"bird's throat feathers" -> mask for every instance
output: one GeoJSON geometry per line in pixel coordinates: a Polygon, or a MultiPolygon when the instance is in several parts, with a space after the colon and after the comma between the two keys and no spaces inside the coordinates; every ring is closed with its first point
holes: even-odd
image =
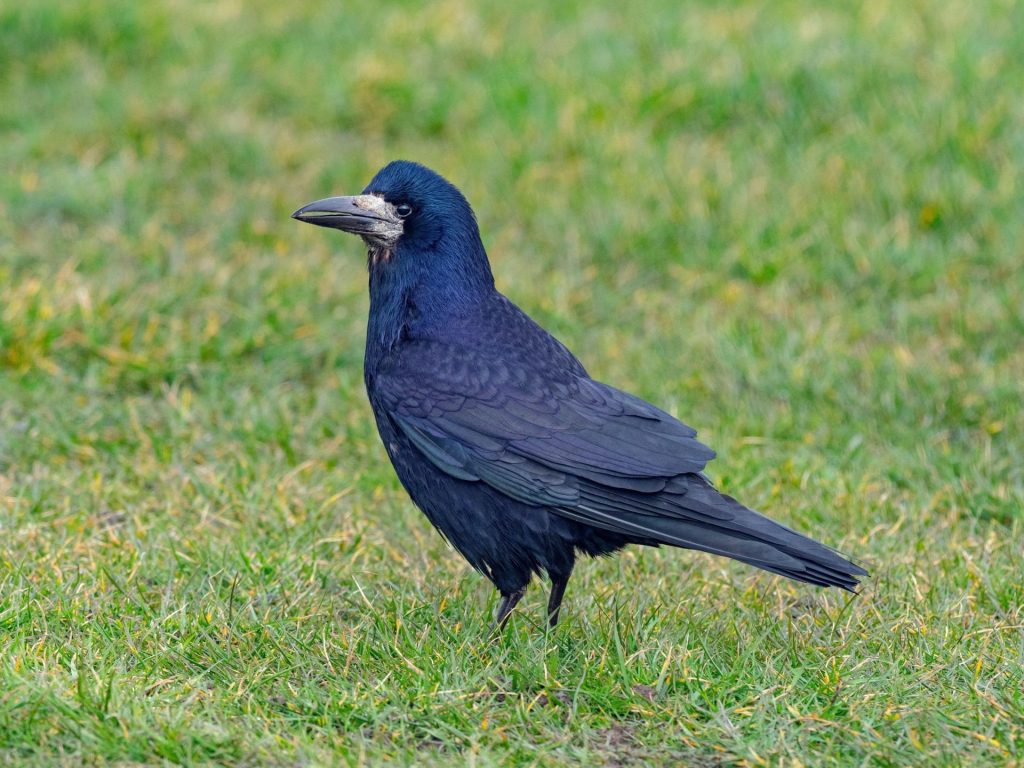
{"type": "Polygon", "coordinates": [[[368,270],[371,270],[380,263],[389,261],[393,255],[393,251],[391,247],[386,245],[368,244],[367,261],[368,270]]]}
{"type": "Polygon", "coordinates": [[[405,336],[431,335],[441,333],[495,291],[494,282],[485,250],[476,231],[463,238],[444,238],[429,249],[408,249],[400,243],[393,247],[370,245],[368,249],[370,316],[367,332],[367,359],[385,355],[405,336]]]}

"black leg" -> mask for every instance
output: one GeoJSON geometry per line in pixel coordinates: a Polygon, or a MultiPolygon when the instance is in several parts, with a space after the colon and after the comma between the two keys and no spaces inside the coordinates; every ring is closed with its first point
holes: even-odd
{"type": "Polygon", "coordinates": [[[559,616],[559,612],[567,585],[571,574],[560,577],[552,577],[552,586],[548,606],[548,620],[551,627],[556,626],[559,616]]]}
{"type": "Polygon", "coordinates": [[[512,610],[525,594],[526,587],[523,587],[511,593],[502,593],[502,600],[498,608],[494,624],[494,630],[503,630],[512,610]]]}

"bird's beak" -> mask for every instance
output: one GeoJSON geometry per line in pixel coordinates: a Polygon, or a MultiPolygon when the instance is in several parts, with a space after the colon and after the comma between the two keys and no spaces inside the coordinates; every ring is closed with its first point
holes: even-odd
{"type": "Polygon", "coordinates": [[[397,216],[392,205],[376,195],[360,195],[327,198],[310,203],[292,213],[292,218],[308,223],[336,229],[374,239],[393,240],[402,234],[403,228],[402,220],[397,216]]]}

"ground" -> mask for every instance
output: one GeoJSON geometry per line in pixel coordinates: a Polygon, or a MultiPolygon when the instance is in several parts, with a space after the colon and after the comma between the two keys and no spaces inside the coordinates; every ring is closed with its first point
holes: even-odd
{"type": "Polygon", "coordinates": [[[1024,583],[1021,578],[1024,433],[1024,257],[1024,5],[1007,1],[675,3],[371,3],[38,0],[0,5],[0,627],[0,760],[30,764],[443,764],[988,765],[1024,761],[1024,583]],[[360,375],[366,311],[364,255],[357,240],[290,221],[290,211],[323,195],[358,193],[379,165],[398,157],[424,161],[458,183],[475,206],[501,289],[572,347],[596,377],[645,397],[690,422],[719,453],[711,476],[743,501],[848,553],[872,571],[859,595],[818,591],[722,559],[676,550],[640,550],[578,567],[558,629],[543,629],[544,587],[531,589],[502,638],[487,634],[495,594],[435,533],[398,486],[375,434],[360,375]]]}

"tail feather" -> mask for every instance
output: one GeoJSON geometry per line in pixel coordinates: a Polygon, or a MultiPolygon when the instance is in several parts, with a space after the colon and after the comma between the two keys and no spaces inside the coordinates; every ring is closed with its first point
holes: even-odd
{"type": "Polygon", "coordinates": [[[655,542],[722,555],[786,577],[824,587],[831,586],[853,591],[867,571],[848,560],[833,549],[747,508],[731,497],[720,493],[701,477],[689,475],[693,482],[654,494],[590,485],[581,488],[581,503],[573,508],[560,508],[559,513],[587,524],[615,531],[645,542],[655,542]]]}

